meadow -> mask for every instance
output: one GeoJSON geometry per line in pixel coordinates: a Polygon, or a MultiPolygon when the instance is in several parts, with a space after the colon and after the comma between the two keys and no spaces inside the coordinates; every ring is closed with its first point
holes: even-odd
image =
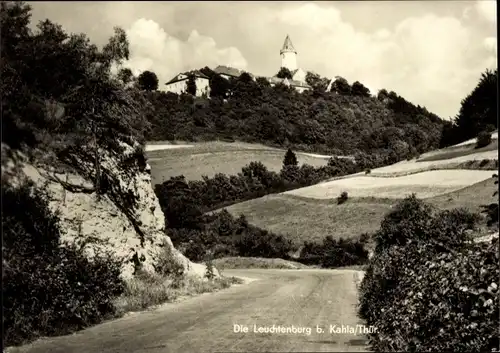
{"type": "MultiPolygon", "coordinates": [[[[311,186],[293,190],[280,194],[273,194],[225,207],[234,216],[245,215],[250,224],[280,234],[286,235],[295,243],[302,244],[304,240],[321,241],[327,234],[335,238],[355,238],[364,233],[372,233],[378,229],[383,218],[396,203],[411,193],[440,209],[463,207],[479,212],[483,204],[489,203],[496,188],[491,175],[498,169],[498,141],[495,133],[492,144],[477,150],[473,140],[443,149],[432,151],[415,158],[372,170],[368,173],[363,172],[340,177],[311,186]],[[350,198],[345,204],[337,205],[337,198],[345,190],[350,198]]],[[[262,161],[270,170],[280,171],[285,151],[261,145],[238,142],[231,143],[215,141],[211,142],[185,144],[181,142],[158,142],[148,145],[148,162],[152,167],[153,185],[173,176],[183,175],[189,180],[200,180],[202,175],[212,176],[216,173],[235,174],[241,171],[242,167],[252,161],[262,161]],[[152,150],[156,147],[166,149],[152,150]]],[[[306,163],[316,166],[326,165],[328,156],[296,152],[299,163],[306,163]]]]}
{"type": "MultiPolygon", "coordinates": [[[[357,238],[363,233],[372,233],[378,229],[383,218],[400,199],[391,199],[375,197],[351,198],[344,204],[338,205],[336,200],[322,199],[313,199],[284,194],[271,195],[233,205],[225,209],[235,216],[242,214],[246,216],[249,223],[276,233],[288,235],[292,241],[301,244],[305,241],[322,241],[325,236],[330,235],[334,238],[357,238]]],[[[472,211],[481,211],[480,206],[493,200],[492,195],[496,188],[493,182],[493,178],[489,178],[458,190],[429,198],[425,201],[440,209],[449,209],[464,207],[472,211]]]]}
{"type": "MultiPolygon", "coordinates": [[[[161,183],[175,176],[184,175],[187,180],[201,180],[203,175],[211,177],[218,173],[229,175],[235,175],[240,172],[243,167],[253,161],[261,161],[269,170],[277,172],[281,169],[283,160],[286,150],[263,146],[263,145],[238,142],[231,143],[225,142],[213,142],[182,144],[158,143],[148,144],[146,151],[148,162],[151,166],[153,185],[161,183]],[[155,150],[161,146],[165,149],[155,150]]],[[[319,155],[308,153],[296,153],[300,165],[306,163],[315,167],[327,165],[329,156],[319,155]]]]}
{"type": "MultiPolygon", "coordinates": [[[[305,241],[320,241],[329,234],[334,238],[357,238],[363,233],[372,233],[378,229],[382,220],[395,204],[408,194],[413,192],[438,209],[450,209],[463,207],[475,212],[481,212],[481,205],[493,202],[493,193],[497,188],[492,177],[494,170],[478,170],[452,169],[470,161],[478,161],[488,157],[498,160],[498,150],[482,151],[472,154],[473,145],[460,147],[462,154],[450,159],[442,159],[429,162],[420,162],[416,159],[401,162],[393,165],[372,170],[370,174],[360,173],[279,194],[269,195],[230,206],[226,208],[234,217],[244,213],[250,223],[276,233],[288,235],[296,244],[301,244],[305,241]],[[344,191],[348,191],[349,197],[348,201],[339,205],[336,198],[344,191]]],[[[446,156],[454,147],[431,152],[422,156],[446,156]]]]}

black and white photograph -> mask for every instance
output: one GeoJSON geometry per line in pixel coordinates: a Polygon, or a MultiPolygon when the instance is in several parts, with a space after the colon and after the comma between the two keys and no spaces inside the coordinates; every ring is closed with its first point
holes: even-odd
{"type": "Polygon", "coordinates": [[[355,1],[4,1],[0,2],[2,275],[2,351],[8,353],[448,352],[500,352],[500,310],[497,2],[493,0],[355,1]]]}

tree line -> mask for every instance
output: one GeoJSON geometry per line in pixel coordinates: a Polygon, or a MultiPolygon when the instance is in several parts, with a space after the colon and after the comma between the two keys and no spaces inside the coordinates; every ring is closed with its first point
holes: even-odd
{"type": "MultiPolygon", "coordinates": [[[[490,131],[497,128],[497,109],[495,103],[496,95],[497,71],[486,70],[482,75],[476,88],[462,102],[460,111],[453,119],[445,120],[430,112],[424,107],[411,103],[393,91],[381,89],[376,95],[358,81],[351,83],[339,76],[329,86],[330,80],[312,72],[307,72],[306,81],[313,89],[300,93],[282,84],[272,87],[265,77],[255,79],[245,72],[236,78],[226,79],[205,66],[200,71],[210,79],[210,98],[195,98],[196,86],[193,76],[189,78],[189,91],[180,95],[152,90],[144,91],[157,113],[149,120],[154,127],[147,136],[150,140],[210,140],[229,136],[248,142],[258,142],[273,146],[288,147],[300,150],[334,154],[377,153],[392,150],[399,154],[404,153],[420,154],[432,149],[446,147],[475,137],[483,131],[490,131]]],[[[283,67],[278,73],[277,77],[292,78],[292,73],[283,67]]]]}
{"type": "MultiPolygon", "coordinates": [[[[237,175],[227,176],[220,173],[211,178],[205,177],[197,181],[186,181],[183,176],[173,177],[161,184],[155,185],[155,190],[165,217],[168,233],[174,245],[193,261],[202,261],[208,258],[217,258],[229,256],[248,256],[290,259],[302,244],[294,244],[288,240],[286,235],[279,235],[248,224],[244,214],[235,219],[226,209],[211,214],[207,213],[225,206],[266,195],[311,185],[331,177],[354,173],[362,168],[350,159],[332,158],[327,166],[315,168],[306,164],[299,167],[295,154],[289,149],[284,156],[283,167],[279,173],[270,171],[260,162],[252,162],[242,168],[242,172],[237,175]]],[[[367,259],[367,252],[364,247],[365,242],[357,240],[335,240],[326,237],[323,244],[305,245],[296,261],[329,267],[364,263],[367,259]]]]}

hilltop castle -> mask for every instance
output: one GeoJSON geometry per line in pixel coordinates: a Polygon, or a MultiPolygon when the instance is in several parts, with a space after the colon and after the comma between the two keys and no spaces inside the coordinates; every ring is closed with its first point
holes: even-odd
{"type": "MultiPolygon", "coordinates": [[[[280,51],[281,61],[281,68],[287,68],[292,74],[292,79],[282,79],[275,76],[272,77],[258,76],[248,73],[255,79],[258,77],[264,77],[270,82],[271,86],[281,83],[294,88],[300,93],[311,88],[305,81],[306,72],[299,68],[297,64],[297,52],[294,47],[288,34],[280,51]]],[[[186,86],[189,75],[194,75],[197,89],[196,96],[200,96],[204,94],[209,95],[210,86],[209,85],[209,78],[197,70],[180,73],[165,84],[165,91],[179,94],[186,91],[186,86]]],[[[245,71],[230,67],[218,65],[213,71],[227,79],[239,77],[245,71]]]]}

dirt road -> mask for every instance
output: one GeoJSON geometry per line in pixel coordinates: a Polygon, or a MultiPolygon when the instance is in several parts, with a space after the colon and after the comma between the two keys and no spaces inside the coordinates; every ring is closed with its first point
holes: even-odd
{"type": "Polygon", "coordinates": [[[152,311],[137,313],[84,330],[73,335],[44,339],[11,351],[18,352],[83,353],[93,352],[112,353],[125,353],[212,352],[272,352],[299,351],[303,352],[366,351],[365,338],[360,331],[361,323],[356,316],[357,291],[356,285],[360,278],[360,272],[352,270],[226,270],[223,274],[257,279],[245,285],[239,285],[220,292],[207,294],[177,303],[167,304],[152,311]],[[283,329],[283,333],[257,332],[265,329],[278,330],[283,329]],[[235,324],[241,330],[249,332],[235,332],[235,324]],[[323,329],[324,333],[317,333],[317,328],[323,329]]]}

